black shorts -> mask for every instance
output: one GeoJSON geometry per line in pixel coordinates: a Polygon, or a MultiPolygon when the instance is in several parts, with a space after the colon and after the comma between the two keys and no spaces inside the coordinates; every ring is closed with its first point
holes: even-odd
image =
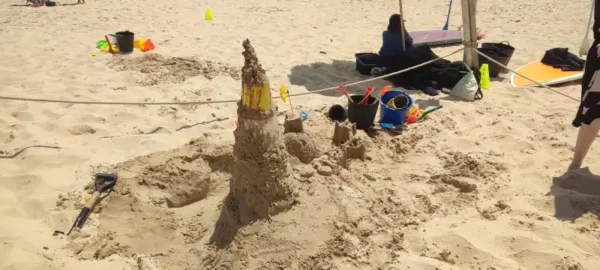
{"type": "Polygon", "coordinates": [[[582,124],[589,125],[596,119],[600,118],[600,60],[598,56],[596,47],[600,41],[595,41],[588,52],[585,65],[584,73],[582,81],[581,99],[578,111],[572,125],[579,128],[582,124]]]}

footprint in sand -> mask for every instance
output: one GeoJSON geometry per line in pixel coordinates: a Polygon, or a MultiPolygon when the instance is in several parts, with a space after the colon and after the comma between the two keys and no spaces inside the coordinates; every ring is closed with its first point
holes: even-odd
{"type": "Polygon", "coordinates": [[[15,113],[11,113],[11,117],[12,116],[20,120],[25,121],[32,121],[33,119],[33,115],[31,113],[27,112],[13,112],[15,113]]]}
{"type": "Polygon", "coordinates": [[[106,123],[107,121],[105,118],[89,114],[83,114],[85,115],[81,115],[81,121],[85,121],[87,123],[106,123]]]}
{"type": "Polygon", "coordinates": [[[0,142],[4,142],[2,143],[7,144],[13,141],[15,138],[14,134],[11,132],[4,132],[0,131],[0,142]]]}
{"type": "Polygon", "coordinates": [[[46,213],[44,206],[40,200],[36,199],[26,199],[26,200],[22,202],[24,209],[28,216],[35,219],[39,219],[44,217],[46,213]]]}
{"type": "Polygon", "coordinates": [[[53,122],[48,122],[40,125],[44,130],[50,132],[54,132],[62,128],[58,126],[58,125],[53,122]]]}
{"type": "Polygon", "coordinates": [[[3,198],[0,201],[0,210],[2,215],[7,215],[13,217],[23,217],[24,214],[34,218],[42,218],[45,214],[45,210],[40,200],[31,195],[45,188],[42,183],[40,177],[32,175],[14,175],[10,176],[4,176],[0,177],[0,196],[3,198]],[[22,208],[16,207],[17,203],[24,208],[25,212],[21,211],[22,208]]]}
{"type": "Polygon", "coordinates": [[[91,134],[95,134],[96,132],[96,130],[91,127],[87,125],[76,125],[70,128],[69,131],[72,135],[79,136],[77,135],[91,134]]]}
{"type": "Polygon", "coordinates": [[[41,113],[50,119],[53,120],[57,119],[61,117],[61,115],[51,110],[45,110],[41,113]]]}

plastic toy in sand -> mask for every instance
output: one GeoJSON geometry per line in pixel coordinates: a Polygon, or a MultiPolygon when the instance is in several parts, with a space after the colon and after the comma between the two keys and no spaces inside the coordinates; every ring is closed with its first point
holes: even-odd
{"type": "Polygon", "coordinates": [[[406,116],[406,122],[410,124],[413,123],[415,123],[418,119],[418,118],[424,111],[425,110],[420,110],[418,109],[418,105],[413,105],[409,110],[406,116]]]}
{"type": "Polygon", "coordinates": [[[347,92],[347,88],[344,83],[342,83],[335,89],[338,91],[342,92],[347,98],[348,99],[350,100],[350,98],[347,92]]]}
{"type": "MultiPolygon", "coordinates": [[[[96,41],[96,51],[95,49],[91,56],[96,56],[98,51],[105,53],[115,53],[119,52],[119,48],[114,35],[108,35],[103,39],[96,41]]],[[[134,48],[144,52],[150,51],[156,48],[155,44],[153,43],[151,39],[142,38],[138,38],[134,40],[134,48]]]]}
{"type": "Polygon", "coordinates": [[[374,87],[368,87],[364,95],[359,95],[357,94],[349,96],[348,105],[348,119],[351,123],[355,123],[357,129],[366,130],[370,129],[373,125],[377,111],[379,103],[377,102],[377,98],[370,96],[371,92],[373,91],[374,87]]]}
{"type": "Polygon", "coordinates": [[[489,66],[487,63],[483,63],[480,69],[481,78],[480,81],[481,88],[484,90],[488,90],[491,88],[490,83],[491,85],[490,78],[489,66]]]}
{"type": "Polygon", "coordinates": [[[212,10],[210,7],[208,7],[205,13],[205,20],[208,21],[212,21],[214,18],[212,10]]]}
{"type": "Polygon", "coordinates": [[[368,86],[370,87],[367,87],[364,97],[359,103],[359,104],[366,105],[367,103],[367,101],[371,94],[374,89],[374,87],[372,86],[368,86]]]}
{"type": "Polygon", "coordinates": [[[307,114],[304,110],[300,110],[300,116],[302,120],[304,120],[308,119],[309,116],[308,113],[307,114]]]}
{"type": "Polygon", "coordinates": [[[401,132],[405,130],[405,126],[401,124],[397,125],[395,125],[388,123],[380,123],[380,125],[381,129],[385,130],[398,134],[403,133],[401,132]]]}
{"type": "Polygon", "coordinates": [[[333,121],[343,122],[347,120],[348,117],[346,108],[338,104],[331,106],[328,112],[328,117],[333,121]]]}
{"type": "Polygon", "coordinates": [[[387,85],[381,89],[380,92],[379,97],[383,96],[385,93],[393,88],[392,85],[387,85]]]}
{"type": "Polygon", "coordinates": [[[411,124],[419,122],[425,119],[427,119],[427,115],[442,108],[444,106],[440,105],[427,110],[420,109],[419,110],[418,105],[414,104],[409,110],[406,116],[406,123],[411,124]]]}
{"type": "Polygon", "coordinates": [[[424,120],[426,116],[427,118],[427,115],[440,109],[444,106],[440,105],[439,105],[432,108],[425,110],[419,117],[418,121],[424,120]]]}
{"type": "Polygon", "coordinates": [[[155,46],[151,39],[141,38],[139,38],[134,41],[134,48],[139,50],[143,52],[146,52],[155,49],[155,46]]]}
{"type": "MultiPolygon", "coordinates": [[[[96,49],[101,51],[102,52],[109,52],[109,44],[107,40],[103,39],[98,41],[97,41],[96,45],[96,49]]],[[[113,51],[118,51],[118,48],[114,45],[111,44],[112,46],[113,51]]],[[[96,52],[95,50],[94,54],[96,52]]]]}
{"type": "Polygon", "coordinates": [[[413,101],[411,97],[406,93],[400,89],[394,89],[388,91],[382,95],[379,101],[380,105],[380,123],[388,123],[394,125],[400,125],[406,123],[406,115],[409,110],[413,105],[413,101]]]}

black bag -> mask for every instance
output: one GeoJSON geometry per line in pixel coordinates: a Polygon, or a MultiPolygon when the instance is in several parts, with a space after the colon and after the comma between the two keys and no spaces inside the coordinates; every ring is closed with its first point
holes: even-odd
{"type": "MultiPolygon", "coordinates": [[[[498,51],[507,56],[508,57],[504,59],[500,59],[504,61],[500,61],[503,65],[507,66],[515,50],[515,48],[507,41],[503,41],[499,43],[482,43],[482,48],[489,48],[494,49],[498,51]]],[[[509,71],[506,69],[501,67],[500,72],[506,73],[509,71]]]]}
{"type": "Polygon", "coordinates": [[[568,52],[568,48],[556,48],[547,50],[541,62],[547,65],[553,66],[555,68],[559,68],[564,71],[580,71],[584,69],[585,64],[585,60],[581,59],[575,55],[568,52]]]}

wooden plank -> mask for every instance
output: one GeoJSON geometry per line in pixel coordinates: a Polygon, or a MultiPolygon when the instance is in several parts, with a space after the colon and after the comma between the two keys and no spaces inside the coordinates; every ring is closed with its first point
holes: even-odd
{"type": "Polygon", "coordinates": [[[471,52],[471,32],[469,10],[469,0],[461,0],[462,17],[463,25],[462,29],[463,33],[463,40],[465,49],[464,52],[464,57],[463,62],[470,67],[473,67],[473,55],[471,52]]]}
{"type": "Polygon", "coordinates": [[[403,51],[406,51],[405,38],[405,29],[403,11],[403,7],[402,0],[399,0],[399,9],[401,30],[402,40],[402,45],[403,51]]]}
{"type": "MultiPolygon", "coordinates": [[[[476,11],[477,0],[469,0],[469,13],[470,33],[472,45],[471,48],[476,49],[478,48],[477,32],[477,28],[476,11]]],[[[472,55],[472,67],[474,67],[479,68],[478,53],[475,51],[471,49],[470,51],[472,55]]]]}

